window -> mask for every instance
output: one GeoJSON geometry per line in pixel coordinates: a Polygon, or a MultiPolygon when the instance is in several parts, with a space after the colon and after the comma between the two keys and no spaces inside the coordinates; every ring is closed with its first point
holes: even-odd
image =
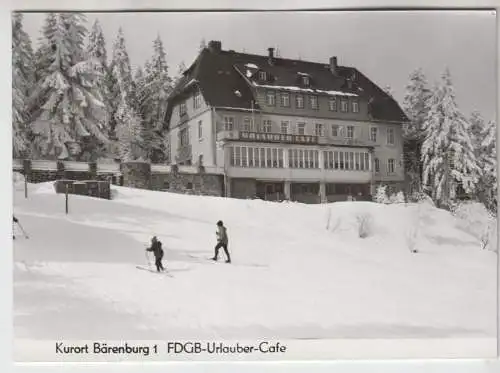
{"type": "Polygon", "coordinates": [[[341,102],[341,112],[348,112],[348,100],[346,99],[342,99],[341,102]]]}
{"type": "Polygon", "coordinates": [[[193,189],[193,183],[189,182],[187,182],[186,187],[186,189],[191,190],[193,189]]]}
{"type": "Polygon", "coordinates": [[[289,121],[282,121],[281,124],[281,133],[284,134],[288,134],[289,132],[289,121]]]}
{"type": "Polygon", "coordinates": [[[315,128],[315,135],[320,137],[324,136],[324,127],[322,123],[316,123],[315,128]]]}
{"type": "Polygon", "coordinates": [[[347,129],[346,138],[352,139],[354,136],[354,127],[352,126],[347,126],[347,129]]]}
{"type": "Polygon", "coordinates": [[[319,108],[318,103],[318,97],[316,96],[310,96],[310,103],[311,109],[317,109],[319,108]]]}
{"type": "Polygon", "coordinates": [[[377,158],[374,159],[375,165],[375,172],[378,172],[376,173],[380,172],[380,160],[377,158]]]}
{"type": "Polygon", "coordinates": [[[335,97],[331,97],[329,100],[329,110],[332,111],[337,111],[337,98],[335,97]]]}
{"type": "Polygon", "coordinates": [[[271,120],[263,120],[263,132],[268,133],[272,132],[272,124],[271,120]]]}
{"type": "Polygon", "coordinates": [[[181,104],[180,102],[179,109],[180,116],[186,115],[185,114],[187,113],[187,109],[186,104],[187,103],[183,102],[181,104]]]}
{"type": "Polygon", "coordinates": [[[296,108],[303,109],[304,107],[304,97],[301,95],[297,95],[296,98],[296,108]]]}
{"type": "Polygon", "coordinates": [[[243,121],[243,131],[247,131],[248,132],[252,130],[252,119],[247,117],[245,117],[243,121]]]}
{"type": "Polygon", "coordinates": [[[201,106],[202,101],[201,98],[201,92],[199,91],[195,93],[194,98],[193,105],[195,109],[200,108],[201,106]]]}
{"type": "Polygon", "coordinates": [[[387,131],[387,144],[392,145],[394,145],[394,129],[392,128],[388,128],[387,131]]]}
{"type": "Polygon", "coordinates": [[[302,76],[302,84],[305,86],[309,86],[310,82],[310,80],[308,76],[302,76]]]}
{"type": "Polygon", "coordinates": [[[289,168],[319,168],[319,154],[318,150],[300,149],[288,149],[289,161],[289,168]]]}
{"type": "Polygon", "coordinates": [[[286,93],[282,92],[280,96],[281,100],[281,106],[284,107],[289,107],[290,105],[290,97],[289,93],[286,93]]]}
{"type": "Polygon", "coordinates": [[[180,144],[181,146],[185,146],[189,145],[189,135],[188,130],[189,129],[185,128],[181,130],[179,134],[180,138],[180,144]]]}
{"type": "Polygon", "coordinates": [[[264,81],[268,80],[267,79],[267,75],[265,71],[259,71],[259,80],[264,81]]]}
{"type": "Polygon", "coordinates": [[[203,138],[203,130],[202,121],[200,121],[202,120],[198,121],[198,136],[199,140],[202,140],[203,138]]]}
{"type": "Polygon", "coordinates": [[[353,99],[352,102],[352,112],[354,113],[358,113],[359,111],[359,103],[357,99],[353,99]]]}
{"type": "Polygon", "coordinates": [[[370,139],[372,142],[376,142],[377,140],[377,128],[375,127],[371,127],[370,130],[370,139]]]}
{"type": "Polygon", "coordinates": [[[228,116],[224,117],[224,130],[227,131],[233,131],[234,127],[234,118],[232,117],[226,117],[228,116]]]}
{"type": "Polygon", "coordinates": [[[163,187],[164,190],[166,190],[170,189],[170,183],[168,182],[164,182],[163,187]]]}
{"type": "Polygon", "coordinates": [[[388,162],[388,173],[394,173],[395,171],[395,160],[393,159],[389,159],[388,162]]]}
{"type": "Polygon", "coordinates": [[[337,125],[332,125],[331,128],[331,132],[333,137],[335,137],[339,136],[339,126],[337,125]]]}
{"type": "Polygon", "coordinates": [[[266,104],[269,106],[275,106],[275,92],[269,91],[266,94],[266,104]]]}
{"type": "Polygon", "coordinates": [[[297,134],[300,135],[305,135],[305,125],[307,124],[303,123],[297,123],[297,134]]]}

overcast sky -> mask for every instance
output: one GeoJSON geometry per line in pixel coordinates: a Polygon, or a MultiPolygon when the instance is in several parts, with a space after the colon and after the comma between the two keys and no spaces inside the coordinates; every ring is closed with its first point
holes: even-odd
{"type": "MultiPolygon", "coordinates": [[[[222,41],[222,48],[266,55],[268,46],[278,48],[281,56],[328,63],[329,56],[337,56],[340,65],[354,66],[382,87],[390,86],[401,104],[409,74],[416,68],[422,68],[431,84],[438,79],[446,67],[450,68],[460,109],[468,116],[472,110],[479,110],[487,120],[496,118],[496,25],[495,14],[490,11],[455,11],[351,12],[182,13],[100,13],[87,14],[89,30],[96,17],[100,20],[108,46],[108,56],[111,56],[111,46],[119,27],[123,29],[132,66],[142,65],[152,53],[152,43],[158,34],[163,40],[171,73],[175,74],[181,60],[189,65],[195,58],[201,39],[222,41]]],[[[25,28],[36,44],[45,14],[25,14],[25,28]]]]}

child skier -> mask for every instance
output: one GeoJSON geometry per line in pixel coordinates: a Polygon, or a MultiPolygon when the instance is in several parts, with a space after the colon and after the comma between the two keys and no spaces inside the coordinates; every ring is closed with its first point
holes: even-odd
{"type": "Polygon", "coordinates": [[[227,257],[226,263],[231,263],[230,255],[228,249],[228,239],[227,230],[222,221],[218,221],[217,224],[217,228],[218,228],[216,232],[218,244],[215,247],[215,254],[213,258],[214,262],[218,260],[218,256],[219,250],[222,247],[224,250],[227,257]]]}
{"type": "Polygon", "coordinates": [[[154,236],[151,241],[151,247],[147,248],[146,251],[153,252],[153,253],[155,257],[155,264],[158,272],[164,271],[165,270],[162,264],[162,260],[164,255],[164,252],[162,248],[162,242],[158,240],[156,236],[154,236]]]}

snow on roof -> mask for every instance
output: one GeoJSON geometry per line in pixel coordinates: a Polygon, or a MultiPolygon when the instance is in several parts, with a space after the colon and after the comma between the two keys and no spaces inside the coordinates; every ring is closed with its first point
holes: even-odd
{"type": "Polygon", "coordinates": [[[310,74],[301,72],[298,72],[298,75],[306,76],[310,76],[310,74]]]}
{"type": "Polygon", "coordinates": [[[246,70],[246,76],[249,78],[253,75],[251,71],[250,70],[246,70]]]}
{"type": "Polygon", "coordinates": [[[256,109],[247,108],[231,107],[227,107],[217,106],[216,109],[234,110],[245,111],[250,112],[255,111],[259,111],[256,109]]]}
{"type": "Polygon", "coordinates": [[[267,85],[260,85],[254,82],[253,83],[254,85],[258,87],[265,88],[278,89],[292,91],[308,93],[315,93],[339,96],[351,96],[356,97],[359,95],[355,94],[346,92],[338,91],[329,91],[314,89],[303,88],[294,86],[289,86],[267,85]]]}
{"type": "Polygon", "coordinates": [[[245,67],[256,69],[258,69],[258,66],[252,63],[248,63],[244,65],[246,66],[245,67]]]}

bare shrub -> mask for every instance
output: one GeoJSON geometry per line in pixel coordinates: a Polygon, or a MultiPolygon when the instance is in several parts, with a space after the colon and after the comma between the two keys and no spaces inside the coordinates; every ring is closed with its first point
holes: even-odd
{"type": "Polygon", "coordinates": [[[357,215],[356,219],[358,224],[358,236],[361,238],[366,238],[371,235],[372,222],[372,218],[370,214],[366,213],[362,213],[362,214],[357,215]]]}

